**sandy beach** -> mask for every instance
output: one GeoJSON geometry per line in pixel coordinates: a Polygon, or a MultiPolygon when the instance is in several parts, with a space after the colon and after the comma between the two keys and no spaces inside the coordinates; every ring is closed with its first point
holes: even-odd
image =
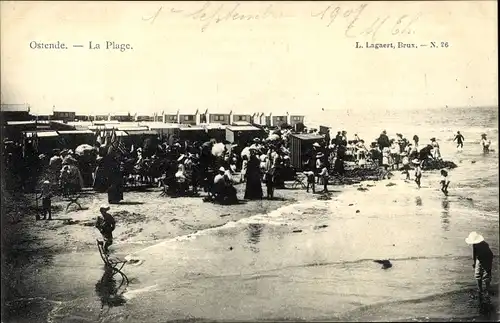
{"type": "MultiPolygon", "coordinates": [[[[58,260],[78,259],[78,266],[85,272],[95,272],[99,276],[92,280],[91,286],[102,273],[102,262],[99,256],[95,239],[103,239],[94,226],[100,205],[107,202],[107,195],[88,191],[82,193],[80,200],[83,210],[72,204],[66,213],[67,200],[57,199],[53,201],[53,219],[49,221],[35,221],[36,201],[32,195],[26,195],[19,199],[5,198],[8,212],[12,216],[5,220],[3,239],[7,257],[3,263],[9,270],[4,270],[7,292],[5,296],[8,305],[22,310],[14,313],[13,321],[33,322],[33,318],[41,316],[36,307],[27,312],[23,310],[25,304],[45,302],[44,295],[54,295],[53,284],[44,284],[54,279],[61,279],[68,285],[56,284],[63,290],[74,284],[75,277],[57,276],[67,272],[58,260]],[[13,304],[8,301],[19,298],[13,304]]],[[[193,234],[199,231],[219,227],[229,222],[259,214],[266,214],[285,205],[308,199],[312,197],[303,190],[290,189],[277,191],[274,200],[250,201],[240,201],[240,204],[223,206],[205,202],[199,197],[187,197],[173,198],[160,196],[161,190],[157,188],[149,188],[138,191],[126,192],[124,201],[117,205],[112,205],[111,211],[117,222],[117,228],[114,233],[115,240],[112,249],[113,255],[126,255],[171,238],[193,234]]],[[[243,196],[244,184],[235,185],[239,196],[243,196]]],[[[63,265],[69,267],[68,275],[75,274],[71,262],[63,265]]],[[[87,281],[90,277],[86,276],[83,280],[87,281]]],[[[44,310],[50,311],[50,306],[44,310]]]]}
{"type": "MultiPolygon", "coordinates": [[[[28,196],[20,209],[20,222],[9,225],[7,241],[17,256],[6,261],[10,269],[6,322],[117,322],[153,322],[177,320],[318,320],[340,321],[428,320],[433,318],[446,321],[497,320],[497,310],[480,310],[473,296],[474,286],[468,247],[464,245],[462,233],[471,222],[465,218],[446,218],[444,201],[433,201],[435,190],[426,186],[419,193],[413,185],[398,178],[345,186],[330,186],[332,193],[326,200],[300,189],[277,190],[275,200],[245,201],[238,205],[226,206],[204,203],[201,198],[161,198],[159,189],[149,189],[142,192],[126,192],[124,201],[110,210],[118,221],[112,253],[131,261],[123,268],[130,280],[130,285],[101,290],[96,287],[103,276],[103,266],[94,241],[100,236],[93,226],[99,205],[106,200],[106,194],[85,193],[80,200],[85,210],[78,210],[73,206],[65,213],[66,201],[55,201],[54,207],[56,211],[52,221],[35,221],[32,211],[35,201],[28,196]],[[390,259],[395,267],[384,271],[373,259],[390,259]],[[405,293],[410,279],[428,282],[405,293]],[[459,274],[460,280],[457,286],[457,277],[446,275],[447,270],[459,274]]],[[[495,234],[498,230],[489,219],[477,218],[477,224],[485,235],[494,239],[490,242],[497,256],[498,246],[495,234]]],[[[448,201],[455,209],[470,207],[471,199],[450,196],[448,201]]],[[[238,197],[242,198],[244,185],[237,185],[238,197]]],[[[498,268],[495,264],[493,275],[496,290],[498,268]]]]}

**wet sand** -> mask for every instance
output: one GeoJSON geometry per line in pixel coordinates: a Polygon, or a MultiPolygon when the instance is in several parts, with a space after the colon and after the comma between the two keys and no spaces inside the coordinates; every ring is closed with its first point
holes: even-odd
{"type": "MultiPolygon", "coordinates": [[[[96,239],[103,239],[94,225],[101,204],[107,203],[107,195],[85,190],[79,200],[83,210],[72,204],[66,213],[67,201],[55,197],[52,202],[53,212],[51,221],[35,221],[36,200],[33,195],[27,194],[16,200],[3,196],[7,216],[3,219],[2,244],[4,257],[2,275],[4,286],[2,297],[6,305],[6,322],[11,318],[13,322],[34,322],[45,316],[61,301],[67,301],[70,295],[76,297],[88,295],[98,277],[102,276],[103,271],[96,244],[96,239]],[[25,310],[28,303],[30,311],[25,310]]],[[[227,223],[257,214],[265,214],[285,205],[305,200],[314,196],[302,190],[294,189],[276,190],[274,200],[242,201],[237,205],[219,205],[202,201],[202,197],[161,197],[159,188],[150,188],[137,191],[125,192],[123,201],[119,205],[112,204],[110,211],[118,222],[114,234],[114,245],[110,248],[115,256],[121,257],[155,244],[163,240],[194,233],[211,228],[219,227],[227,223]]],[[[244,184],[236,185],[239,199],[244,196],[244,184]]]]}
{"type": "MultiPolygon", "coordinates": [[[[141,192],[128,192],[122,205],[113,205],[110,211],[118,219],[113,253],[138,262],[127,264],[124,270],[130,279],[129,286],[102,286],[103,266],[94,243],[99,234],[93,225],[100,204],[105,201],[107,195],[91,193],[80,200],[86,210],[63,213],[62,202],[55,202],[55,220],[35,222],[34,217],[25,215],[20,223],[11,226],[18,235],[12,239],[23,257],[11,260],[15,274],[9,280],[13,286],[9,304],[11,322],[38,322],[43,316],[53,322],[154,322],[176,320],[325,320],[333,321],[412,320],[426,321],[435,318],[448,321],[481,320],[497,320],[497,309],[483,313],[477,309],[477,301],[472,298],[474,283],[470,266],[470,253],[463,241],[463,235],[470,225],[470,218],[460,216],[472,201],[452,196],[445,200],[428,186],[418,191],[410,184],[400,180],[389,180],[346,187],[330,186],[334,193],[325,201],[302,190],[276,190],[276,200],[249,201],[239,205],[223,206],[204,202],[199,198],[161,198],[157,189],[141,192]],[[372,260],[390,258],[395,267],[386,271],[372,260]],[[425,282],[404,292],[413,281],[425,282]]],[[[498,231],[487,218],[477,218],[477,226],[490,238],[498,231]]],[[[494,253],[498,255],[498,241],[491,241],[494,253]]],[[[496,290],[498,270],[496,265],[493,274],[496,290]]],[[[238,196],[243,197],[243,185],[238,185],[238,196]]]]}

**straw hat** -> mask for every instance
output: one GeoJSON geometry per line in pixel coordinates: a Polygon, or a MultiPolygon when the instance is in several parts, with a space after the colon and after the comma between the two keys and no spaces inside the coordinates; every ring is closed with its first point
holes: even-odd
{"type": "Polygon", "coordinates": [[[484,241],[484,237],[476,232],[471,232],[467,238],[465,240],[466,243],[469,244],[477,244],[484,241]]]}
{"type": "Polygon", "coordinates": [[[321,147],[319,143],[316,142],[312,145],[315,147],[321,147]]]}
{"type": "Polygon", "coordinates": [[[46,180],[42,183],[45,184],[49,184],[51,183],[47,180],[46,180]]]}
{"type": "Polygon", "coordinates": [[[103,204],[100,206],[100,210],[106,210],[106,211],[110,209],[109,205],[107,204],[103,204]]]}
{"type": "Polygon", "coordinates": [[[224,167],[220,167],[219,170],[221,172],[225,172],[225,168],[224,167]]]}

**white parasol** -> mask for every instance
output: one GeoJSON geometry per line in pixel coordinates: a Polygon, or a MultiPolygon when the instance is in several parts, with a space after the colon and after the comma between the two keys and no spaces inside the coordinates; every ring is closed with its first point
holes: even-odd
{"type": "Polygon", "coordinates": [[[214,144],[211,150],[212,154],[212,155],[217,156],[222,156],[224,152],[225,146],[223,143],[218,143],[214,144]]]}
{"type": "Polygon", "coordinates": [[[79,145],[75,150],[75,152],[76,154],[81,156],[91,152],[92,151],[96,149],[90,145],[86,144],[81,144],[83,145],[79,145]]]}
{"type": "Polygon", "coordinates": [[[275,141],[280,139],[280,136],[277,134],[270,134],[268,138],[269,141],[275,141]]]}
{"type": "Polygon", "coordinates": [[[250,149],[249,147],[245,147],[242,151],[241,153],[241,157],[246,156],[247,156],[249,159],[251,155],[250,153],[250,149]]]}

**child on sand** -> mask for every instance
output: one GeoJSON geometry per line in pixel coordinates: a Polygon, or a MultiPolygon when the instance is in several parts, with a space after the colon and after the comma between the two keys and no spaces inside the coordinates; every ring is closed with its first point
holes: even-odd
{"type": "Polygon", "coordinates": [[[493,253],[490,248],[488,244],[484,239],[484,237],[476,232],[471,232],[465,240],[466,244],[472,245],[473,251],[473,264],[472,266],[475,270],[475,277],[477,284],[479,295],[480,300],[482,300],[483,292],[483,288],[482,283],[484,280],[485,286],[485,296],[489,298],[490,285],[491,281],[491,277],[493,258],[493,253]]]}
{"type": "Polygon", "coordinates": [[[422,172],[420,160],[416,159],[412,161],[415,166],[415,181],[417,184],[418,188],[422,187],[421,186],[421,182],[422,172]]]}
{"type": "Polygon", "coordinates": [[[307,177],[307,182],[306,191],[309,192],[309,187],[313,188],[312,189],[312,192],[315,193],[315,175],[313,171],[307,171],[303,172],[307,177]]]}
{"type": "MultiPolygon", "coordinates": [[[[48,213],[48,220],[51,220],[51,196],[52,198],[51,186],[50,182],[46,179],[42,184],[41,194],[42,202],[42,208],[43,220],[45,220],[48,213]]],[[[37,215],[36,220],[40,220],[40,218],[37,213],[37,215]]]]}
{"type": "Polygon", "coordinates": [[[441,182],[440,180],[441,186],[441,190],[447,197],[448,193],[448,187],[450,183],[448,176],[448,174],[446,170],[441,170],[441,182]]]}
{"type": "Polygon", "coordinates": [[[408,156],[406,152],[404,152],[401,154],[402,160],[402,174],[405,175],[406,175],[406,180],[410,180],[410,174],[409,170],[410,170],[409,160],[408,156]]]}

